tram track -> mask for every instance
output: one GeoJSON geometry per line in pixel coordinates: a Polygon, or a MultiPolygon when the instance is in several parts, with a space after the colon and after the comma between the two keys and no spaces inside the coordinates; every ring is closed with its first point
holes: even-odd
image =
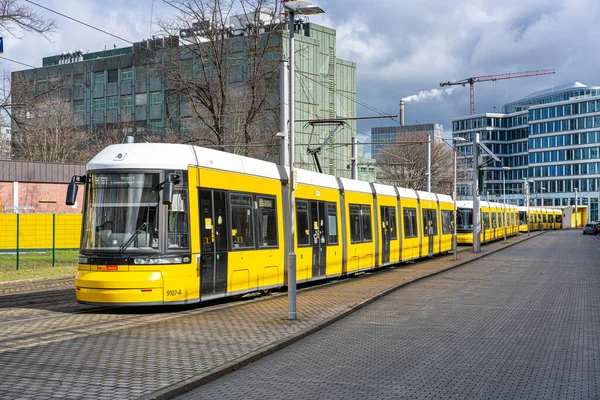
{"type": "Polygon", "coordinates": [[[156,323],[175,318],[215,311],[240,305],[263,298],[259,296],[246,300],[239,301],[219,301],[204,303],[200,308],[197,304],[184,306],[138,307],[103,307],[82,305],[77,303],[72,289],[59,289],[15,294],[0,295],[0,353],[57,342],[76,339],[156,323]]]}

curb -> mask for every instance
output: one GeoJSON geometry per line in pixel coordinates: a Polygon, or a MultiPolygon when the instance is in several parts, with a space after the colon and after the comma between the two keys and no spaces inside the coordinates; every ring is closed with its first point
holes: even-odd
{"type": "Polygon", "coordinates": [[[167,400],[186,393],[271,354],[284,348],[338,321],[372,303],[379,299],[396,291],[404,287],[449,270],[465,265],[474,261],[529,240],[547,232],[541,231],[532,236],[528,236],[517,242],[508,244],[485,253],[479,253],[469,260],[457,261],[457,263],[441,269],[402,283],[394,287],[387,289],[382,292],[355,305],[342,312],[319,323],[312,327],[284,339],[268,345],[261,349],[232,361],[225,364],[212,370],[192,377],[139,398],[141,400],[167,400]]]}

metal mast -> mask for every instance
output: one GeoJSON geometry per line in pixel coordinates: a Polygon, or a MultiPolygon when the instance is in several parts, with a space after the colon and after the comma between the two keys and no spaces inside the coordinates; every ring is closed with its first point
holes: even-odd
{"type": "Polygon", "coordinates": [[[464,86],[469,83],[470,89],[470,115],[474,115],[474,82],[498,81],[498,80],[518,78],[541,75],[555,74],[555,70],[533,70],[535,71],[530,71],[511,73],[491,75],[472,77],[457,81],[440,82],[440,87],[449,86],[460,85],[464,86]]]}

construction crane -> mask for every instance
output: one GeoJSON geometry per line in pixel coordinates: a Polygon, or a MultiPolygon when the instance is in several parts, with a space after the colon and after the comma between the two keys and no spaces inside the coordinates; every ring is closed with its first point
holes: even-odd
{"type": "Polygon", "coordinates": [[[555,74],[555,70],[535,70],[533,71],[529,71],[512,73],[500,74],[484,76],[480,76],[468,78],[462,80],[451,82],[441,82],[440,85],[441,87],[448,86],[460,85],[464,86],[469,83],[470,87],[470,115],[474,115],[474,83],[477,82],[494,81],[506,79],[520,78],[525,77],[543,75],[551,74],[555,74]]]}

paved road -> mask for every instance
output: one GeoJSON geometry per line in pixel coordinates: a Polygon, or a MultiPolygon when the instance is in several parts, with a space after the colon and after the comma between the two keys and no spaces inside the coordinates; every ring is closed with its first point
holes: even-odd
{"type": "Polygon", "coordinates": [[[600,237],[582,235],[580,230],[550,232],[527,241],[527,246],[514,246],[469,264],[418,282],[386,296],[338,322],[284,349],[184,395],[180,399],[216,398],[221,399],[402,399],[600,399],[600,237]]]}

